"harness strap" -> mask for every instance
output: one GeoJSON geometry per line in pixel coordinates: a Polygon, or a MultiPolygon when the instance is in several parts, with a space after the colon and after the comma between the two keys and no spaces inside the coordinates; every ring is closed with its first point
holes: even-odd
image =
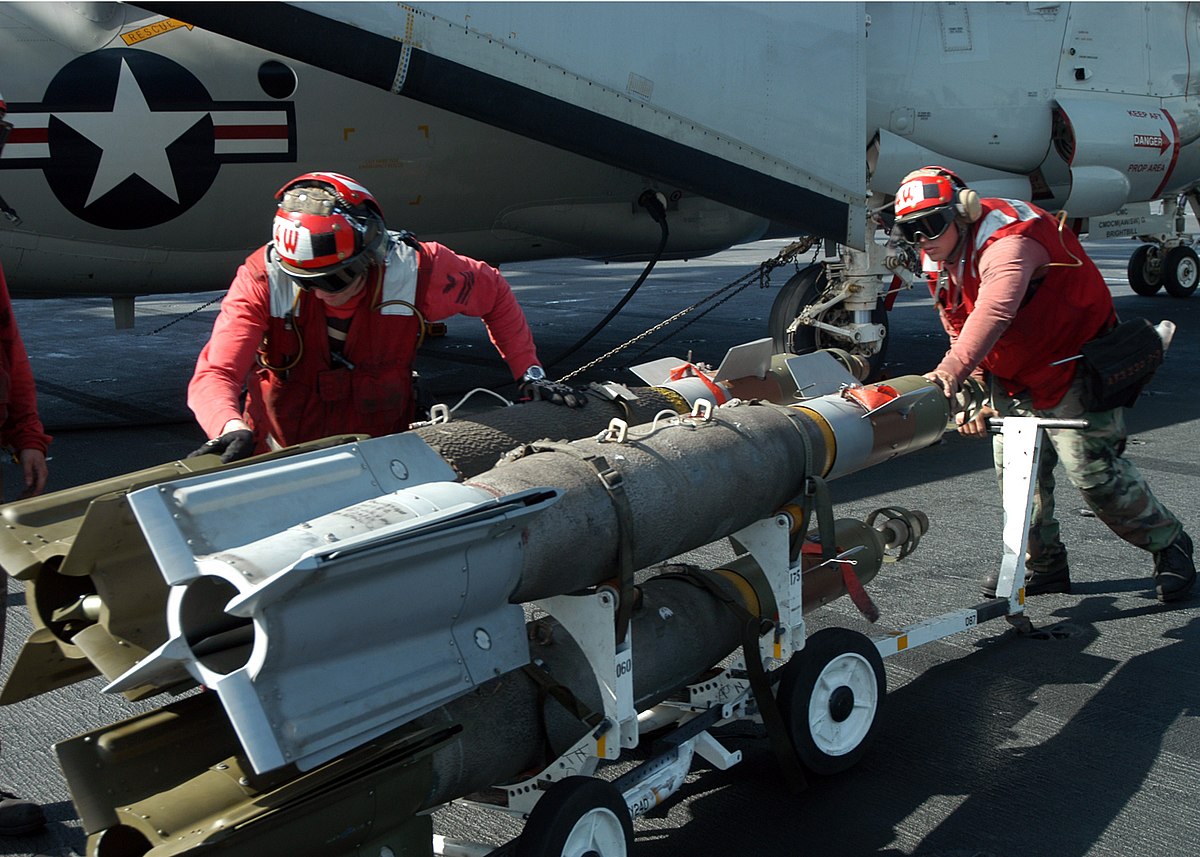
{"type": "Polygon", "coordinates": [[[569,688],[555,680],[542,660],[535,660],[522,668],[525,674],[531,678],[538,687],[537,709],[539,718],[546,762],[550,762],[558,756],[551,743],[545,717],[545,706],[548,698],[552,698],[577,719],[593,729],[599,726],[603,721],[602,715],[591,710],[579,700],[569,688]]]}
{"type": "Polygon", "coordinates": [[[880,615],[879,610],[868,595],[849,562],[836,560],[837,553],[832,504],[827,482],[822,477],[812,476],[806,482],[804,500],[806,524],[810,517],[807,513],[808,507],[815,506],[819,534],[822,563],[836,562],[839,566],[845,588],[856,608],[871,622],[877,621],[880,615]]]}
{"type": "Polygon", "coordinates": [[[742,622],[742,645],[748,681],[773,749],[790,787],[795,793],[807,789],[807,780],[771,686],[773,681],[767,674],[762,661],[759,640],[766,626],[772,626],[770,620],[752,613],[717,582],[693,566],[686,566],[681,571],[664,574],[659,577],[676,577],[703,588],[720,601],[742,622]]]}
{"type": "Polygon", "coordinates": [[[616,641],[619,645],[625,640],[634,602],[634,575],[632,542],[633,516],[628,497],[624,489],[622,474],[604,456],[591,455],[565,442],[556,442],[546,439],[523,446],[509,455],[510,460],[541,452],[558,452],[570,455],[590,465],[607,492],[616,514],[618,527],[618,575],[616,579],[619,599],[615,621],[616,641]]]}
{"type": "MultiPolygon", "coordinates": [[[[811,518],[812,506],[812,499],[806,490],[799,504],[801,512],[801,518],[792,539],[790,547],[790,559],[793,563],[798,559],[811,518]]],[[[800,438],[804,456],[804,473],[806,478],[813,478],[814,462],[814,454],[812,444],[812,439],[796,419],[788,419],[790,423],[800,438]]]]}

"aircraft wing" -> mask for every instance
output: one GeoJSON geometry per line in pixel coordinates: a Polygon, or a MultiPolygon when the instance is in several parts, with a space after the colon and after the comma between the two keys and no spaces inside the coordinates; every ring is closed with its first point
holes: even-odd
{"type": "Polygon", "coordinates": [[[435,3],[420,7],[388,3],[149,3],[138,5],[243,42],[671,184],[802,231],[860,247],[865,244],[865,137],[864,8],[862,3],[435,3]]]}

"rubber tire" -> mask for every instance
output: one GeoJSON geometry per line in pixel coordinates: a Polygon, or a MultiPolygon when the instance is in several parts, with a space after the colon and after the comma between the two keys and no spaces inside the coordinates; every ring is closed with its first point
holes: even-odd
{"type": "Polygon", "coordinates": [[[1143,244],[1134,250],[1128,262],[1127,275],[1129,284],[1135,293],[1142,296],[1154,296],[1163,286],[1163,267],[1161,263],[1161,250],[1157,245],[1143,244]],[[1154,265],[1155,256],[1160,257],[1154,265]]]}
{"type": "MultiPolygon", "coordinates": [[[[801,326],[789,335],[787,330],[802,308],[815,302],[828,283],[823,264],[813,264],[800,270],[786,282],[773,302],[768,321],[768,327],[776,353],[806,354],[825,348],[837,348],[860,355],[867,359],[870,366],[869,380],[878,379],[882,375],[888,342],[887,329],[889,315],[880,300],[871,316],[871,323],[885,326],[885,335],[878,353],[867,356],[860,347],[822,331],[808,326],[801,326]]],[[[820,316],[818,320],[827,321],[846,311],[835,306],[820,316]]]]}
{"type": "Polygon", "coordinates": [[[837,627],[824,629],[809,637],[804,648],[785,665],[776,700],[801,763],[811,772],[818,775],[832,775],[846,771],[860,760],[873,738],[886,693],[886,677],[882,658],[875,646],[861,633],[837,627]]]}
{"type": "Polygon", "coordinates": [[[571,776],[553,784],[537,801],[516,844],[515,857],[583,857],[588,854],[603,857],[626,857],[632,852],[633,842],[632,817],[620,793],[609,781],[583,776],[571,776]]]}
{"type": "Polygon", "coordinates": [[[1167,293],[1173,298],[1186,298],[1191,296],[1200,284],[1200,258],[1191,247],[1181,245],[1172,249],[1167,253],[1163,263],[1164,283],[1167,293]]]}

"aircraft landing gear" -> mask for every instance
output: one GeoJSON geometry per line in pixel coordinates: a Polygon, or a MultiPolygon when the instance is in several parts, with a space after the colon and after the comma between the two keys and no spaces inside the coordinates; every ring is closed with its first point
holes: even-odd
{"type": "Polygon", "coordinates": [[[776,351],[797,354],[806,354],[820,349],[837,348],[864,358],[870,365],[869,379],[881,377],[886,352],[888,317],[882,298],[873,299],[866,305],[874,308],[869,310],[852,310],[847,299],[839,299],[827,306],[830,291],[826,264],[817,263],[801,269],[786,282],[775,299],[769,317],[768,326],[776,351]],[[873,325],[882,330],[882,339],[875,341],[854,341],[836,332],[844,330],[854,334],[856,325],[873,325]],[[808,307],[815,307],[816,312],[809,312],[808,307]]]}
{"type": "Polygon", "coordinates": [[[1144,296],[1152,296],[1159,291],[1163,283],[1163,254],[1161,248],[1154,244],[1143,244],[1135,249],[1129,260],[1127,274],[1130,287],[1138,294],[1144,296]]]}
{"type": "Polygon", "coordinates": [[[1192,247],[1185,245],[1178,245],[1164,252],[1163,248],[1156,244],[1144,244],[1135,249],[1128,262],[1128,278],[1131,288],[1139,295],[1152,296],[1164,287],[1168,295],[1175,298],[1188,298],[1200,287],[1200,257],[1192,247]]]}
{"type": "Polygon", "coordinates": [[[1187,298],[1195,292],[1200,281],[1200,258],[1190,246],[1180,245],[1167,252],[1163,263],[1164,283],[1167,292],[1172,298],[1187,298]]]}
{"type": "Polygon", "coordinates": [[[1175,298],[1189,298],[1200,285],[1200,259],[1186,233],[1186,207],[1190,203],[1194,212],[1200,199],[1193,193],[1176,198],[1174,213],[1152,216],[1148,222],[1163,226],[1162,231],[1138,236],[1144,243],[1135,249],[1130,258],[1127,271],[1131,288],[1139,295],[1152,296],[1164,287],[1168,295],[1175,298]]]}

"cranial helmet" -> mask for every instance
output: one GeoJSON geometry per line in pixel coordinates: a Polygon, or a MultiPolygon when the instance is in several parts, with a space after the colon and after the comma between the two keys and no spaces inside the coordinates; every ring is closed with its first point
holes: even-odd
{"type": "Polygon", "coordinates": [[[904,240],[914,243],[922,236],[930,240],[940,237],[957,217],[968,223],[976,222],[982,214],[979,197],[951,170],[937,166],[928,166],[909,173],[902,181],[893,203],[896,216],[895,226],[904,240]]]}
{"type": "Polygon", "coordinates": [[[374,262],[380,261],[388,238],[381,210],[373,195],[353,179],[332,172],[310,172],[285,184],[276,195],[279,205],[274,219],[272,247],[274,258],[286,273],[303,288],[313,287],[332,292],[346,288],[374,262]]]}

